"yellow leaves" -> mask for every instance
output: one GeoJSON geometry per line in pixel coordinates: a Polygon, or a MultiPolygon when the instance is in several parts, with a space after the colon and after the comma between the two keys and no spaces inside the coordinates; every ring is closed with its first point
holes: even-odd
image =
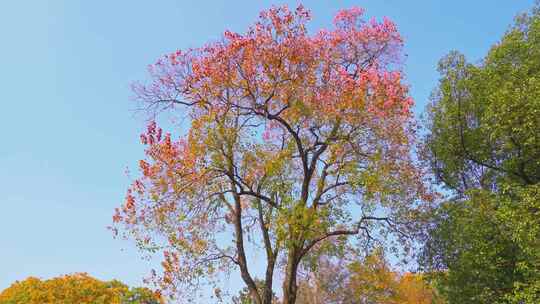
{"type": "Polygon", "coordinates": [[[355,296],[359,299],[369,299],[368,302],[387,303],[393,303],[394,290],[395,290],[397,284],[396,280],[397,274],[390,270],[384,258],[382,251],[377,251],[372,255],[368,256],[363,262],[359,262],[353,263],[350,267],[353,274],[350,282],[351,286],[350,287],[354,289],[355,296]]]}
{"type": "Polygon", "coordinates": [[[346,303],[370,303],[393,304],[440,304],[444,303],[438,296],[433,287],[424,280],[422,275],[409,273],[401,274],[393,270],[386,261],[382,250],[376,249],[372,254],[362,259],[347,262],[343,260],[339,262],[329,260],[323,257],[319,259],[317,268],[306,278],[300,280],[298,293],[299,303],[306,304],[346,303]]]}
{"type": "Polygon", "coordinates": [[[198,254],[200,254],[204,253],[208,246],[208,241],[204,239],[196,239],[192,241],[191,246],[192,250],[198,254]]]}
{"type": "MultiPolygon", "coordinates": [[[[7,289],[0,293],[0,303],[7,304],[52,304],[63,303],[92,304],[113,304],[128,303],[123,301],[125,296],[130,292],[128,287],[119,281],[112,281],[106,282],[98,280],[84,273],[71,274],[47,280],[42,280],[31,277],[23,281],[14,283],[7,289]]],[[[144,291],[151,295],[150,290],[144,289],[144,291]]]]}
{"type": "Polygon", "coordinates": [[[167,180],[164,178],[162,177],[158,179],[157,184],[158,188],[160,188],[160,192],[162,195],[166,193],[167,192],[169,188],[169,184],[167,180]]]}
{"type": "Polygon", "coordinates": [[[375,253],[367,257],[364,261],[352,263],[349,267],[352,274],[349,288],[353,288],[356,300],[364,299],[369,302],[395,304],[424,304],[443,303],[437,296],[435,291],[423,278],[421,274],[406,273],[400,276],[399,274],[388,267],[381,251],[376,251],[375,253]]]}
{"type": "MultiPolygon", "coordinates": [[[[291,243],[314,240],[335,228],[354,227],[354,218],[348,204],[365,202],[352,197],[367,187],[369,193],[382,192],[381,180],[388,174],[378,161],[363,155],[391,144],[396,145],[396,134],[408,133],[402,115],[383,108],[387,96],[392,95],[393,101],[402,102],[407,96],[399,79],[385,76],[396,67],[385,64],[387,58],[399,54],[399,39],[395,29],[386,22],[375,28],[372,21],[364,31],[360,22],[342,20],[352,35],[345,35],[343,27],[311,35],[304,30],[305,17],[300,8],[298,15],[290,20],[280,19],[278,23],[259,24],[242,36],[228,32],[226,42],[212,43],[193,51],[189,60],[162,69],[164,76],[172,76],[175,87],[162,87],[170,83],[155,82],[141,98],[154,104],[165,95],[178,98],[191,122],[187,139],[172,143],[173,153],[158,147],[151,152],[149,164],[143,164],[144,180],[149,189],[139,195],[138,214],[150,214],[147,221],[125,227],[129,231],[156,234],[155,239],[177,233],[178,227],[183,229],[175,243],[188,242],[175,248],[186,257],[186,264],[195,262],[198,254],[215,245],[216,231],[226,231],[223,239],[239,237],[223,226],[232,224],[231,213],[251,219],[252,211],[257,211],[251,199],[264,200],[263,212],[273,241],[291,243]],[[179,207],[173,212],[155,213],[156,207],[171,202],[179,207]],[[377,117],[368,111],[378,105],[383,115],[377,117]],[[252,196],[235,209],[238,196],[252,196]],[[373,34],[364,37],[365,31],[381,34],[371,41],[373,34]],[[185,220],[175,222],[179,212],[186,215],[185,220]],[[363,180],[352,187],[350,177],[363,180]],[[370,53],[379,46],[385,46],[382,52],[370,53]],[[359,176],[367,166],[370,172],[359,176]],[[202,214],[208,214],[208,218],[202,221],[202,214]]],[[[199,266],[192,269],[186,266],[187,279],[207,275],[199,266]]],[[[251,229],[246,219],[243,229],[251,229]]],[[[387,158],[398,157],[388,152],[387,158]]],[[[342,244],[344,237],[335,238],[342,244]]],[[[408,145],[403,147],[408,156],[408,145]]]]}
{"type": "Polygon", "coordinates": [[[267,175],[271,176],[276,174],[277,173],[281,172],[286,163],[285,161],[286,159],[284,154],[280,152],[276,157],[268,159],[265,163],[264,170],[266,174],[267,175]]]}
{"type": "Polygon", "coordinates": [[[292,208],[282,208],[279,212],[274,226],[279,240],[289,240],[285,243],[288,245],[292,245],[298,237],[302,236],[303,238],[310,239],[318,236],[326,230],[328,224],[325,220],[326,213],[325,210],[311,208],[298,203],[294,203],[292,208]]]}
{"type": "Polygon", "coordinates": [[[399,304],[430,304],[443,303],[443,301],[437,297],[435,290],[426,282],[421,274],[405,273],[400,279],[399,284],[397,289],[399,297],[399,304]]]}

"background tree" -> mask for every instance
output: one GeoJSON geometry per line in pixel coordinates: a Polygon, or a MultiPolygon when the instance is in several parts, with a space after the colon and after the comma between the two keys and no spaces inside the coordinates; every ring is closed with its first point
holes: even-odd
{"type": "Polygon", "coordinates": [[[454,52],[441,60],[439,70],[442,75],[439,86],[433,96],[433,103],[428,109],[428,130],[425,140],[425,155],[441,185],[447,188],[452,195],[449,202],[442,204],[434,216],[422,261],[426,269],[439,274],[441,290],[446,294],[450,303],[538,303],[540,299],[540,245],[539,222],[540,198],[539,192],[540,170],[540,71],[540,11],[538,5],[530,13],[519,16],[514,24],[478,65],[468,64],[462,54],[454,52]]]}
{"type": "Polygon", "coordinates": [[[0,293],[0,303],[7,304],[54,304],[61,303],[100,304],[156,304],[163,303],[158,296],[148,289],[144,288],[133,288],[131,289],[124,284],[115,280],[106,282],[98,280],[83,273],[72,274],[46,280],[42,280],[32,277],[20,282],[16,282],[0,293]]]}
{"type": "Polygon", "coordinates": [[[418,198],[425,198],[422,178],[411,157],[415,125],[410,110],[412,103],[399,68],[402,40],[391,20],[364,22],[360,8],[342,11],[335,17],[335,28],[310,35],[305,26],[311,15],[301,5],[294,12],[280,6],[262,12],[258,22],[243,35],[226,31],[221,41],[210,43],[202,48],[175,52],[165,56],[150,68],[152,80],[149,84],[135,86],[135,93],[146,108],[153,113],[166,110],[187,120],[188,131],[177,140],[152,122],[141,138],[148,157],[140,162],[141,176],[130,187],[124,204],[112,218],[143,250],[164,252],[163,272],[155,272],[154,281],[163,289],[173,293],[196,291],[202,282],[218,282],[221,274],[231,269],[238,270],[254,303],[271,303],[276,273],[281,273],[283,304],[295,304],[297,291],[297,273],[303,262],[317,254],[337,254],[349,236],[356,236],[367,247],[376,238],[394,240],[406,249],[419,207],[418,198]],[[262,292],[256,287],[250,254],[260,250],[265,257],[262,292]],[[330,238],[335,240],[324,247],[320,242],[330,238]]]}
{"type": "Polygon", "coordinates": [[[447,303],[436,289],[426,278],[424,274],[405,273],[400,277],[397,289],[398,299],[397,303],[404,304],[442,304],[447,303]]]}
{"type": "Polygon", "coordinates": [[[398,286],[398,275],[391,270],[385,258],[382,250],[377,249],[372,254],[368,256],[362,261],[355,261],[348,266],[351,273],[348,284],[348,289],[352,290],[353,300],[351,304],[356,302],[365,304],[372,303],[396,303],[399,296],[397,288],[398,286]]]}
{"type": "Polygon", "coordinates": [[[353,291],[348,287],[348,283],[351,273],[347,267],[350,262],[349,257],[357,257],[356,253],[347,256],[347,258],[330,258],[326,256],[319,257],[316,263],[316,267],[312,267],[300,276],[298,287],[298,294],[297,303],[302,304],[313,303],[311,304],[334,303],[347,303],[353,300],[353,291]]]}
{"type": "Polygon", "coordinates": [[[301,279],[299,286],[298,303],[303,304],[368,304],[372,303],[399,304],[431,304],[444,303],[435,290],[424,279],[421,274],[406,273],[402,274],[392,270],[379,247],[363,259],[359,257],[351,261],[337,260],[332,261],[322,260],[318,268],[307,276],[301,279]]]}

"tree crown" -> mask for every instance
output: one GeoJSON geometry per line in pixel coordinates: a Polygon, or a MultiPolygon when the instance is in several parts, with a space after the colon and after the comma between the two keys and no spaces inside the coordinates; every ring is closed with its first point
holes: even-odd
{"type": "Polygon", "coordinates": [[[281,6],[262,12],[258,21],[244,34],[225,32],[222,40],[199,48],[167,54],[150,67],[151,83],[134,85],[134,91],[149,111],[178,110],[189,122],[188,133],[176,140],[152,122],[141,138],[146,147],[147,159],[140,161],[141,176],[130,187],[124,205],[116,211],[114,222],[125,224],[126,231],[145,249],[164,252],[163,274],[156,279],[162,287],[188,286],[203,277],[207,278],[232,265],[237,265],[253,297],[257,298],[259,293],[248,267],[245,237],[257,246],[262,245],[267,258],[266,282],[271,281],[274,264],[282,259],[287,278],[294,281],[296,270],[306,256],[323,252],[335,252],[346,236],[356,235],[369,241],[393,231],[396,237],[403,240],[412,226],[419,198],[429,198],[411,155],[415,126],[410,109],[412,102],[399,67],[402,42],[395,25],[389,19],[364,21],[362,9],[356,8],[339,12],[334,21],[335,28],[310,35],[305,27],[311,14],[301,6],[293,11],[281,6]],[[338,243],[321,241],[337,237],[338,243]],[[374,226],[383,229],[373,235],[374,226]],[[226,242],[232,234],[234,242],[226,242]]]}

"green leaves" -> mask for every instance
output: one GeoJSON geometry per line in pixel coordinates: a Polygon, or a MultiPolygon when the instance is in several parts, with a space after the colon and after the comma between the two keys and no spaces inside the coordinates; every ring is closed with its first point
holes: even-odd
{"type": "Polygon", "coordinates": [[[444,276],[440,276],[441,283],[447,288],[444,292],[451,303],[466,303],[474,299],[480,303],[498,303],[497,300],[502,298],[504,292],[511,289],[514,282],[519,280],[520,275],[514,271],[517,261],[514,253],[519,249],[512,241],[511,236],[500,225],[496,212],[497,208],[495,204],[497,200],[490,193],[483,191],[476,191],[470,194],[471,199],[461,202],[449,202],[441,206],[434,218],[435,229],[431,231],[430,238],[425,247],[422,264],[431,272],[442,271],[446,272],[444,276]]]}
{"type": "Polygon", "coordinates": [[[539,289],[540,283],[540,223],[538,215],[540,200],[540,116],[540,12],[537,7],[531,13],[520,16],[498,44],[494,46],[479,65],[468,64],[462,54],[453,52],[441,60],[439,68],[442,78],[432,98],[433,103],[428,109],[427,126],[423,154],[441,185],[450,190],[454,197],[440,206],[433,216],[421,261],[422,266],[438,277],[440,289],[452,303],[538,303],[540,299],[539,289]]]}

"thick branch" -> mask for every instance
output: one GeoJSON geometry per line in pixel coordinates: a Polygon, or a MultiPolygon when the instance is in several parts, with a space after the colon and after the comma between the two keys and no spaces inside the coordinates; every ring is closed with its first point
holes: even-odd
{"type": "Polygon", "coordinates": [[[366,233],[370,239],[371,237],[368,230],[365,226],[361,226],[363,222],[368,220],[385,221],[388,225],[393,226],[389,217],[363,216],[358,222],[354,229],[343,229],[331,231],[326,233],[319,237],[314,239],[307,243],[301,251],[300,256],[301,258],[305,255],[318,243],[326,239],[334,236],[347,235],[354,235],[358,234],[362,231],[366,232],[366,233]]]}

